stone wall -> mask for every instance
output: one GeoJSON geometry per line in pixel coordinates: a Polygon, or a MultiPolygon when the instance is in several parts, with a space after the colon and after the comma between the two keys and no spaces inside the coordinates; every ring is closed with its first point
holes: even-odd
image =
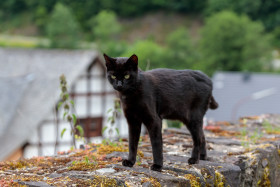
{"type": "Polygon", "coordinates": [[[26,160],[0,163],[0,185],[15,185],[19,184],[33,186],[141,186],[230,186],[270,186],[275,187],[280,186],[280,149],[280,130],[279,116],[271,115],[263,115],[254,117],[242,118],[239,124],[231,124],[227,122],[220,122],[211,124],[205,128],[205,132],[207,141],[208,157],[206,161],[201,160],[198,164],[190,165],[186,162],[190,156],[192,145],[191,137],[186,129],[165,129],[163,134],[164,150],[164,167],[162,172],[151,171],[149,167],[152,163],[152,152],[148,136],[142,137],[137,158],[137,162],[134,167],[130,168],[121,165],[122,159],[127,157],[127,141],[125,138],[121,143],[97,144],[84,145],[83,149],[70,151],[53,157],[38,157],[26,160]]]}

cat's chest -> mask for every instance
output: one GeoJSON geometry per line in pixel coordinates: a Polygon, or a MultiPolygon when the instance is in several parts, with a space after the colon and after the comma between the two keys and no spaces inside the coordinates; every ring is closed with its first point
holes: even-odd
{"type": "Polygon", "coordinates": [[[139,101],[137,98],[134,98],[130,96],[122,95],[121,94],[120,98],[123,105],[123,107],[129,107],[133,106],[138,105],[139,101]]]}
{"type": "Polygon", "coordinates": [[[136,97],[123,95],[119,98],[121,99],[122,106],[124,110],[139,110],[143,108],[144,107],[144,103],[142,99],[138,97],[136,97]]]}

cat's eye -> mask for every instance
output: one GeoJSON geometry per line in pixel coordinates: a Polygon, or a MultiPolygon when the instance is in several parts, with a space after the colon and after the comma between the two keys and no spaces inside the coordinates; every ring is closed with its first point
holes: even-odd
{"type": "Polygon", "coordinates": [[[129,79],[130,77],[130,75],[128,74],[124,76],[125,79],[129,79]]]}
{"type": "Polygon", "coordinates": [[[116,79],[116,76],[112,75],[111,76],[112,79],[116,79]]]}

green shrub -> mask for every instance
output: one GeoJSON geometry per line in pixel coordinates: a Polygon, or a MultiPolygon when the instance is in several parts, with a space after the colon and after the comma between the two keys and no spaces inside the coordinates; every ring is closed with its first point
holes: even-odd
{"type": "Polygon", "coordinates": [[[77,48],[79,39],[79,26],[77,22],[72,15],[72,14],[68,7],[60,3],[57,3],[52,13],[48,24],[46,28],[46,32],[50,41],[51,42],[50,47],[55,48],[77,48]]]}
{"type": "Polygon", "coordinates": [[[216,70],[239,71],[262,71],[266,63],[269,63],[268,58],[271,53],[271,45],[269,36],[265,34],[263,25],[259,22],[253,22],[246,15],[239,16],[231,11],[222,11],[206,19],[206,23],[202,30],[201,35],[202,37],[200,45],[203,58],[198,67],[211,75],[216,70]]]}

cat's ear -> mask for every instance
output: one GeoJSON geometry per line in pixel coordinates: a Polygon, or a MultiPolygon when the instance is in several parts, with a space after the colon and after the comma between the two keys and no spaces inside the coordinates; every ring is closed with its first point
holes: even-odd
{"type": "Polygon", "coordinates": [[[127,61],[129,66],[132,67],[133,70],[137,70],[138,68],[138,58],[134,53],[127,61]]]}
{"type": "Polygon", "coordinates": [[[115,59],[110,57],[104,53],[103,55],[105,60],[107,69],[112,69],[114,67],[116,59],[115,61],[115,59]]]}

